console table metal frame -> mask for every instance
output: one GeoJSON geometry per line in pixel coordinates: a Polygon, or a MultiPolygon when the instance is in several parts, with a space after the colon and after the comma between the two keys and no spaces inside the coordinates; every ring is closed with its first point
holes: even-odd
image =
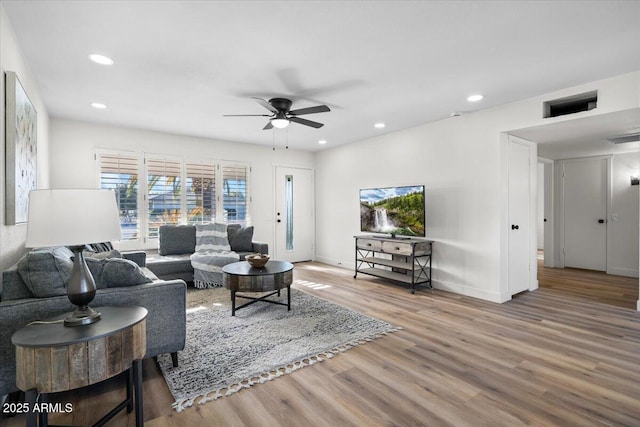
{"type": "Polygon", "coordinates": [[[33,322],[16,332],[12,337],[12,341],[16,348],[16,384],[25,394],[30,411],[27,415],[26,427],[48,427],[48,415],[46,411],[35,411],[36,402],[43,403],[47,402],[48,394],[76,389],[100,382],[126,371],[126,399],[95,423],[94,427],[103,426],[122,410],[126,408],[129,413],[135,410],[135,423],[137,427],[143,426],[142,360],[146,352],[146,321],[147,309],[135,306],[133,307],[99,307],[103,319],[93,324],[81,326],[64,326],[61,321],[68,315],[64,314],[41,322],[33,322]]]}
{"type": "Polygon", "coordinates": [[[231,291],[232,315],[234,317],[236,311],[260,301],[280,305],[286,306],[289,312],[291,308],[291,297],[290,286],[293,281],[293,264],[283,261],[277,261],[271,260],[263,268],[257,268],[251,267],[249,263],[244,261],[228,264],[222,268],[223,276],[223,286],[231,291]],[[268,298],[276,294],[280,297],[280,292],[282,288],[287,288],[287,303],[269,299],[268,298]],[[242,294],[238,294],[238,292],[268,292],[274,291],[260,297],[255,297],[242,294]],[[237,307],[236,305],[236,298],[250,299],[250,301],[237,307]]]}
{"type": "Polygon", "coordinates": [[[364,235],[355,237],[355,268],[354,279],[360,273],[391,280],[402,283],[412,285],[411,293],[415,294],[416,285],[425,285],[432,290],[431,273],[431,258],[433,241],[421,239],[381,237],[377,236],[364,235]],[[380,254],[385,254],[391,258],[380,257],[380,254]],[[376,267],[377,265],[390,268],[388,269],[376,267]]]}

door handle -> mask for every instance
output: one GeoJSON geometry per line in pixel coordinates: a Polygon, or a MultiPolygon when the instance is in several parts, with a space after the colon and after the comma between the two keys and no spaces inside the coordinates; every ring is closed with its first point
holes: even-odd
{"type": "Polygon", "coordinates": [[[602,224],[605,223],[605,220],[603,219],[600,219],[599,218],[598,223],[602,224]]]}
{"type": "Polygon", "coordinates": [[[280,223],[282,221],[279,219],[277,219],[277,223],[280,223]]]}
{"type": "Polygon", "coordinates": [[[518,230],[519,228],[519,226],[517,225],[513,225],[512,223],[511,229],[514,230],[518,230]]]}

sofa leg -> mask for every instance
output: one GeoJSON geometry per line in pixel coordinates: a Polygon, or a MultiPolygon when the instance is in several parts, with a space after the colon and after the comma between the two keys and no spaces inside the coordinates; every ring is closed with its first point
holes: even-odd
{"type": "Polygon", "coordinates": [[[173,352],[172,351],[171,356],[173,367],[178,367],[178,354],[177,352],[173,352]]]}

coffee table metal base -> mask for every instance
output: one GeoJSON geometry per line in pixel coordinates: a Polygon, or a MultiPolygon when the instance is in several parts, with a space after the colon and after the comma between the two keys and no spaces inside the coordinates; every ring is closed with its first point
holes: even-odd
{"type": "Polygon", "coordinates": [[[274,291],[260,297],[255,297],[242,294],[238,294],[236,290],[231,290],[232,316],[235,316],[235,312],[240,309],[251,305],[255,303],[260,301],[269,303],[274,304],[286,306],[289,312],[291,308],[291,301],[290,286],[287,286],[287,303],[282,302],[274,300],[266,299],[274,295],[280,296],[280,289],[274,291]],[[239,306],[236,306],[236,298],[240,298],[252,300],[248,302],[239,306]]]}

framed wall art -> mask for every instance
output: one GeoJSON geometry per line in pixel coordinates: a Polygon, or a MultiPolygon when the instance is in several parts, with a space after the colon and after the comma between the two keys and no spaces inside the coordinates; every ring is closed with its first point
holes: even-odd
{"type": "Polygon", "coordinates": [[[13,225],[27,222],[28,211],[29,191],[36,189],[37,185],[37,113],[15,72],[7,71],[5,75],[5,135],[6,139],[5,152],[5,221],[6,225],[13,225]]]}

